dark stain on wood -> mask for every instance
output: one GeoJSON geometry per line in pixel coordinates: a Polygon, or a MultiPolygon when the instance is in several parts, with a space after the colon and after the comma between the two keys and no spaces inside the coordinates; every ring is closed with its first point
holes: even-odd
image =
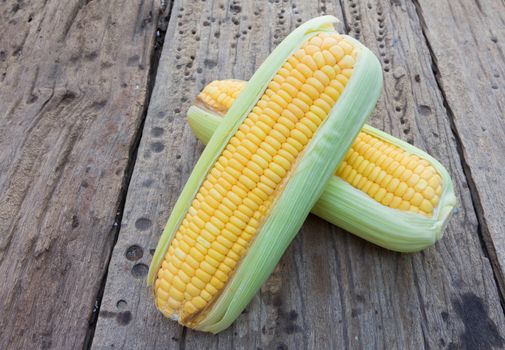
{"type": "Polygon", "coordinates": [[[488,308],[483,302],[483,300],[472,293],[465,293],[458,299],[453,299],[452,304],[457,314],[464,325],[464,331],[460,336],[460,342],[457,347],[470,350],[473,349],[483,349],[502,348],[505,344],[504,339],[500,334],[494,321],[488,317],[488,308]]]}
{"type": "Polygon", "coordinates": [[[71,226],[73,228],[77,228],[79,225],[79,221],[77,215],[73,215],[72,217],[72,221],[71,226]]]}
{"type": "Polygon", "coordinates": [[[105,310],[100,312],[100,316],[106,318],[114,318],[119,325],[124,326],[128,324],[132,319],[132,313],[129,311],[116,312],[106,311],[105,310]]]}

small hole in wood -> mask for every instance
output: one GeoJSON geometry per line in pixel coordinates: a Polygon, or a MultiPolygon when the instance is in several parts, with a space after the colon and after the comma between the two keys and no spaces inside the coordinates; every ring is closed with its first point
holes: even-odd
{"type": "Polygon", "coordinates": [[[151,187],[154,182],[154,180],[152,179],[147,179],[142,182],[142,186],[147,188],[151,187]]]}
{"type": "Polygon", "coordinates": [[[155,137],[159,137],[160,136],[164,133],[164,129],[160,127],[153,127],[151,130],[151,135],[155,137]]]}
{"type": "Polygon", "coordinates": [[[131,271],[132,275],[136,278],[142,278],[148,274],[148,270],[149,270],[148,266],[142,263],[140,263],[133,266],[131,271]]]}
{"type": "Polygon", "coordinates": [[[151,144],[150,147],[153,152],[158,153],[162,152],[164,150],[165,146],[163,143],[159,142],[155,142],[151,144]]]}
{"type": "Polygon", "coordinates": [[[139,230],[146,230],[150,228],[152,224],[151,220],[147,218],[142,217],[142,218],[137,219],[135,223],[135,227],[139,230]]]}
{"type": "Polygon", "coordinates": [[[130,261],[135,261],[141,259],[143,256],[143,248],[138,245],[133,245],[129,247],[128,247],[125,253],[125,257],[130,261]]]}
{"type": "Polygon", "coordinates": [[[117,301],[116,305],[118,309],[122,310],[126,309],[127,305],[127,302],[125,300],[121,299],[118,301],[117,301]]]}

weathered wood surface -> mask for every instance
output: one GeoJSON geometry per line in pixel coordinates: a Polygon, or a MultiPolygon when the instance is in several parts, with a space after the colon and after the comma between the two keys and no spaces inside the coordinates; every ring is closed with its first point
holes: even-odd
{"type": "Polygon", "coordinates": [[[121,199],[125,173],[143,116],[150,61],[153,49],[159,2],[154,0],[139,2],[134,6],[128,1],[1,1],[0,6],[0,274],[0,349],[77,349],[83,347],[117,231],[115,224],[121,199]]]}
{"type": "Polygon", "coordinates": [[[424,30],[436,58],[435,68],[439,76],[439,83],[442,87],[449,114],[458,136],[458,140],[464,159],[465,172],[468,177],[479,221],[479,227],[489,251],[490,257],[496,269],[496,276],[501,287],[502,295],[505,295],[505,221],[502,216],[505,211],[505,170],[503,166],[505,158],[505,4],[501,1],[457,1],[419,0],[418,7],[424,26],[424,30]]]}
{"type": "MultiPolygon", "coordinates": [[[[119,238],[114,250],[93,344],[94,349],[123,348],[262,349],[405,348],[500,348],[504,346],[505,321],[498,288],[490,263],[480,241],[479,222],[462,165],[467,163],[458,152],[458,135],[451,129],[453,116],[444,109],[444,97],[432,68],[432,57],[423,32],[423,23],[415,3],[410,1],[348,1],[341,9],[339,1],[309,1],[199,2],[178,0],[173,7],[157,77],[127,198],[119,238]],[[442,161],[453,177],[460,205],[442,240],[433,247],[417,254],[398,254],[381,249],[311,216],[284,256],[275,272],[233,326],[217,336],[190,331],[163,317],[155,310],[149,292],[145,287],[145,276],[158,238],[173,205],[202,149],[186,124],[184,113],[199,90],[212,79],[232,77],[248,79],[275,45],[300,23],[321,13],[333,14],[345,20],[345,27],[378,55],[384,67],[385,89],[371,123],[426,150],[442,161]]],[[[431,10],[430,16],[444,16],[431,10]]]]}

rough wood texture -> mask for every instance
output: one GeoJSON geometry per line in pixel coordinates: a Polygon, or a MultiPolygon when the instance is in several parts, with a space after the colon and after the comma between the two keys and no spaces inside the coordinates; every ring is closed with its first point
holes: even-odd
{"type": "Polygon", "coordinates": [[[432,60],[414,3],[409,1],[347,1],[343,10],[338,2],[279,1],[233,2],[198,2],[181,0],[175,2],[168,28],[164,49],[128,195],[118,242],[114,250],[93,344],[94,349],[123,348],[262,349],[399,348],[498,348],[504,346],[505,320],[491,266],[480,244],[477,219],[448,115],[431,66],[432,60]],[[284,256],[274,273],[234,325],[217,336],[190,331],[163,317],[155,308],[145,284],[145,276],[158,238],[179,193],[202,149],[186,124],[184,113],[199,90],[212,79],[232,77],[247,79],[277,43],[301,22],[324,12],[345,19],[345,26],[380,57],[385,73],[385,90],[371,123],[426,150],[447,166],[453,176],[460,203],[459,210],[452,220],[443,239],[433,247],[417,254],[397,254],[374,246],[311,216],[284,256]]]}
{"type": "Polygon", "coordinates": [[[0,349],[77,349],[83,346],[96,299],[105,273],[117,230],[115,222],[121,198],[125,172],[142,118],[159,4],[155,0],[139,2],[134,6],[128,1],[3,1],[0,5],[0,163],[0,274],[2,280],[0,291],[0,349]]]}
{"type": "Polygon", "coordinates": [[[460,151],[464,158],[464,165],[477,212],[480,228],[495,268],[495,274],[505,296],[505,221],[502,216],[505,209],[505,171],[503,167],[505,156],[505,4],[501,1],[466,1],[462,2],[420,0],[418,4],[418,12],[421,17],[425,34],[435,57],[434,68],[438,75],[438,80],[443,90],[449,114],[458,136],[460,151]]]}

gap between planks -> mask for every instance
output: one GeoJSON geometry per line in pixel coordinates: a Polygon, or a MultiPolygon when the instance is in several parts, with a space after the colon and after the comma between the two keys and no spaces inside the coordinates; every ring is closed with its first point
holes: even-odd
{"type": "Polygon", "coordinates": [[[435,53],[426,31],[426,23],[419,0],[411,0],[415,7],[417,16],[421,25],[421,31],[430,55],[431,61],[431,66],[437,87],[440,93],[450,124],[452,133],[455,139],[456,146],[464,176],[468,184],[468,188],[474,212],[478,223],[477,230],[482,250],[485,256],[490,262],[493,273],[493,277],[497,286],[502,311],[505,315],[505,282],[502,275],[500,279],[499,267],[496,262],[498,258],[493,250],[489,249],[484,232],[487,228],[483,212],[483,207],[480,200],[479,192],[471,173],[470,167],[465,157],[462,141],[455,124],[455,115],[448,101],[447,96],[440,78],[440,72],[435,53]]]}
{"type": "Polygon", "coordinates": [[[93,340],[102,299],[108,275],[110,262],[112,258],[112,253],[116,245],[120,230],[121,223],[125,207],[126,200],[131,178],[136,161],[139,147],[142,136],[149,105],[156,79],[160,59],[163,48],[167,26],[170,18],[173,5],[173,1],[169,0],[167,1],[161,0],[161,6],[156,29],[156,35],[155,46],[150,58],[150,67],[146,89],[145,101],[143,107],[141,123],[134,136],[134,141],[130,150],[128,162],[124,174],[122,187],[117,200],[118,208],[113,228],[114,241],[111,247],[108,261],[106,263],[105,272],[101,279],[101,283],[93,309],[90,315],[89,326],[84,343],[83,349],[90,349],[92,344],[93,340]]]}

